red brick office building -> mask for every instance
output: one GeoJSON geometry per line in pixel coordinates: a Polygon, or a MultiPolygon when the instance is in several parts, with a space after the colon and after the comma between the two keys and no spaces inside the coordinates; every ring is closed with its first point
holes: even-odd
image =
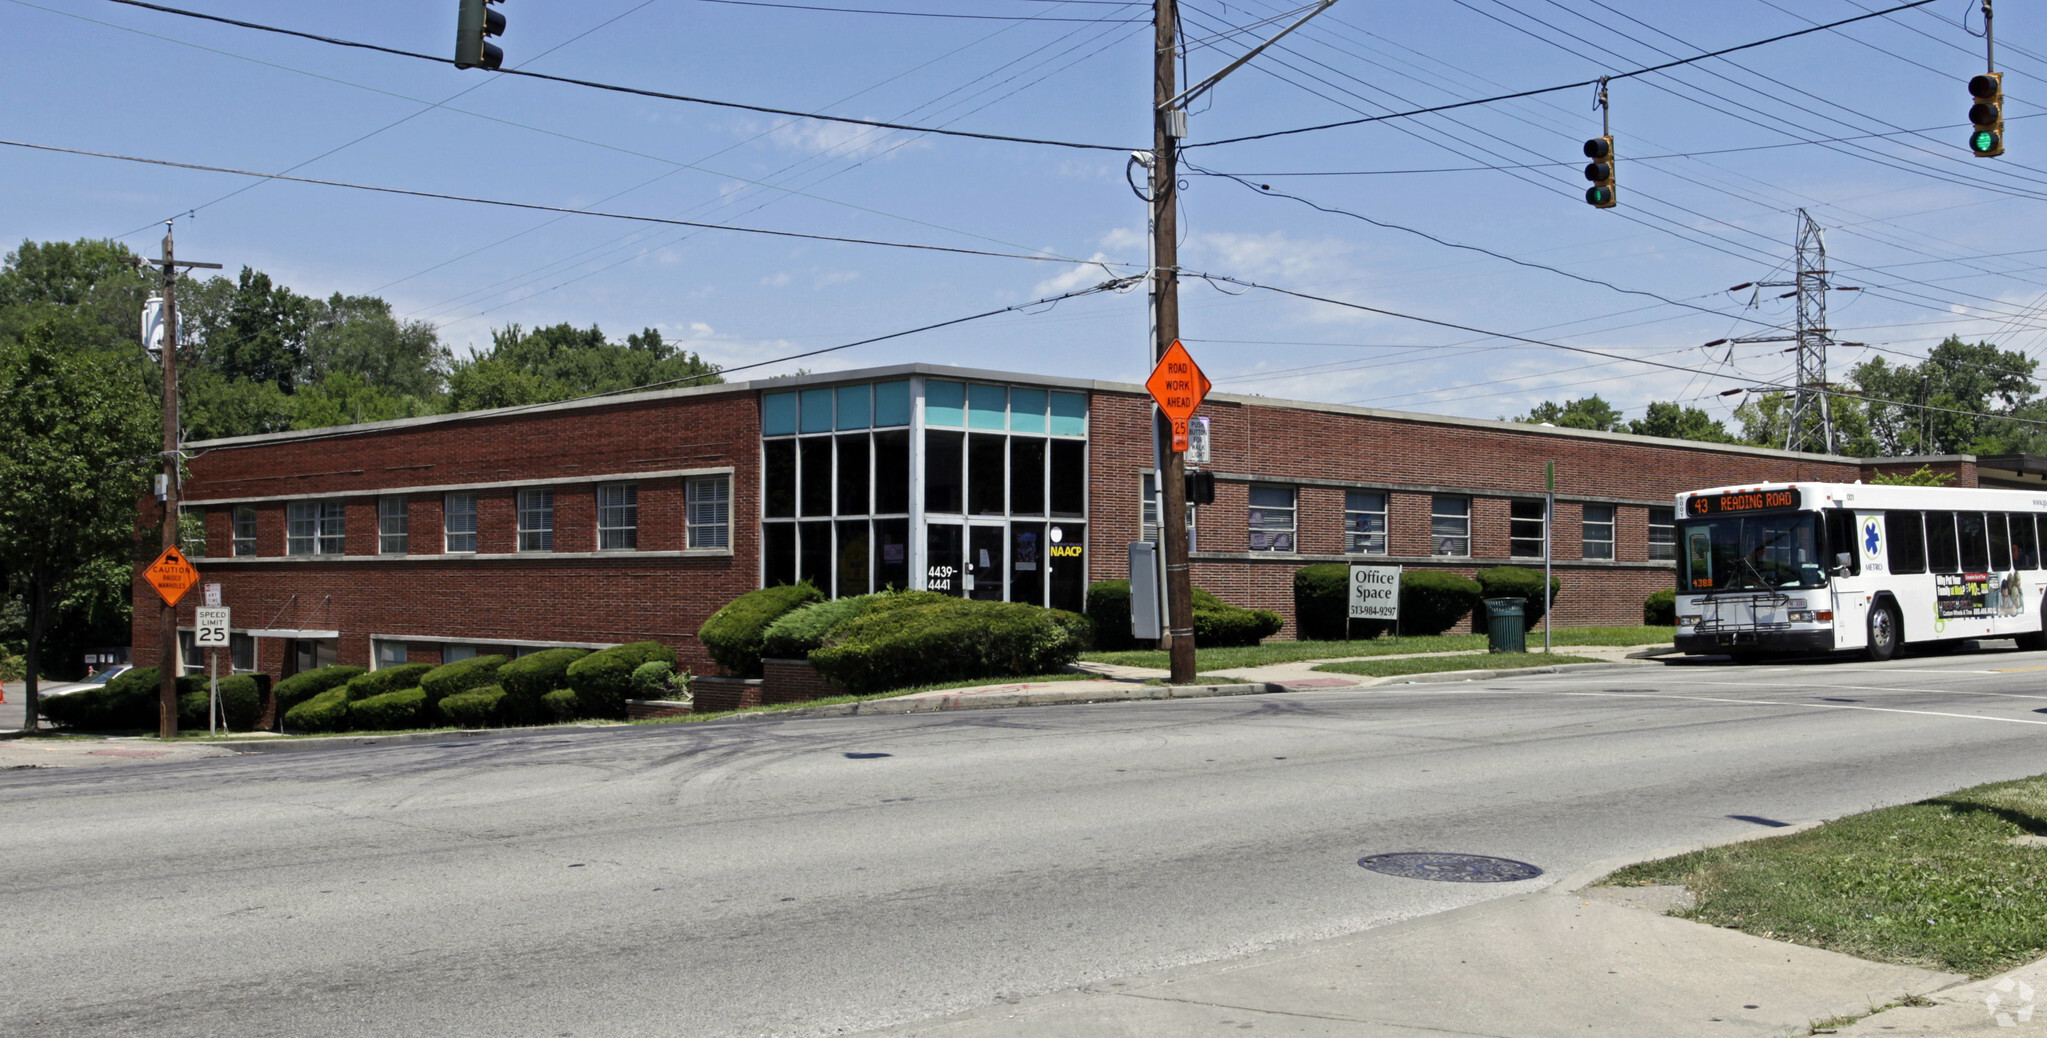
{"type": "MultiPolygon", "coordinates": [[[[1155,537],[1149,399],[1139,386],[916,364],[192,443],[185,495],[188,555],[233,611],[234,666],[281,675],[322,663],[440,662],[482,653],[662,640],[700,671],[710,666],[694,634],[708,614],[747,589],[806,578],[838,596],[899,585],[1078,609],[1088,581],[1127,576],[1127,543],[1155,537]]],[[[1679,490],[1770,480],[1865,479],[1876,463],[1819,455],[1217,394],[1204,403],[1218,494],[1195,515],[1194,580],[1234,604],[1275,609],[1291,620],[1293,570],[1315,561],[1366,561],[1468,573],[1491,564],[1542,565],[1546,537],[1563,590],[1554,614],[1563,625],[1638,623],[1642,598],[1672,582],[1671,496],[1679,490]],[[1556,512],[1544,515],[1544,462],[1556,464],[1556,512]]],[[[155,593],[137,579],[134,658],[147,665],[158,659],[155,593]]],[[[1978,458],[1887,460],[1908,469],[1928,460],[1976,486],[1978,458]]],[[[180,607],[188,637],[195,592],[180,607]]]]}

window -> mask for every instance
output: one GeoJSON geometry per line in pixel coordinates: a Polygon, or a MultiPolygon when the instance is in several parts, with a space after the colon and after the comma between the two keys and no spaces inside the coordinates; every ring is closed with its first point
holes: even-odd
{"type": "Polygon", "coordinates": [[[477,496],[474,492],[447,493],[444,502],[444,549],[450,553],[475,553],[478,547],[477,496]]]}
{"type": "Polygon", "coordinates": [[[1959,573],[1961,569],[1957,543],[1955,514],[1951,512],[1925,512],[1927,553],[1931,570],[1936,573],[1959,573]]]}
{"type": "Polygon", "coordinates": [[[1611,505],[1596,505],[1588,504],[1583,506],[1582,533],[1582,559],[1612,560],[1614,556],[1615,522],[1615,507],[1611,505]]]}
{"type": "Polygon", "coordinates": [[[343,502],[337,500],[292,502],[287,505],[287,526],[286,555],[343,554],[345,541],[345,512],[343,502]]]}
{"type": "Polygon", "coordinates": [[[637,492],[635,484],[600,485],[597,489],[598,529],[598,550],[633,550],[637,548],[637,492]]]}
{"type": "Polygon", "coordinates": [[[1470,553],[1470,499],[1463,497],[1437,496],[1432,499],[1431,528],[1432,555],[1468,557],[1470,553]]]}
{"type": "Polygon", "coordinates": [[[1510,556],[1524,558],[1543,558],[1545,552],[1546,502],[1539,500],[1515,500],[1510,502],[1510,556]]]}
{"type": "Polygon", "coordinates": [[[407,644],[399,641],[377,640],[376,645],[377,664],[379,669],[407,663],[407,644]]]}
{"type": "Polygon", "coordinates": [[[2008,516],[2011,542],[2015,568],[2033,570],[2040,568],[2040,557],[2037,549],[2036,530],[2033,515],[2026,513],[2013,513],[2008,516]]]}
{"type": "MultiPolygon", "coordinates": [[[[1161,543],[1157,525],[1157,510],[1159,502],[1154,474],[1146,473],[1141,476],[1141,498],[1140,515],[1142,540],[1161,543]]],[[[1195,524],[1195,506],[1187,505],[1187,523],[1190,533],[1190,543],[1195,524]]]]}
{"type": "Polygon", "coordinates": [[[233,555],[238,556],[253,556],[257,554],[257,513],[254,505],[239,505],[234,507],[232,524],[233,534],[233,555]]]}
{"type": "Polygon", "coordinates": [[[1249,507],[1248,514],[1250,550],[1295,552],[1295,490],[1291,487],[1263,485],[1252,485],[1248,490],[1249,507]]]}
{"type": "Polygon", "coordinates": [[[1345,497],[1345,521],[1346,553],[1383,555],[1388,553],[1387,530],[1387,494],[1375,491],[1347,491],[1345,497]]]}
{"type": "Polygon", "coordinates": [[[694,477],[687,481],[687,536],[689,549],[730,548],[730,489],[729,476],[694,477]]]}
{"type": "Polygon", "coordinates": [[[552,551],[554,547],[554,495],[550,488],[525,488],[517,492],[518,550],[524,552],[552,551]]]}
{"type": "Polygon", "coordinates": [[[1670,508],[1649,508],[1648,513],[1648,527],[1647,538],[1649,559],[1670,561],[1676,558],[1675,543],[1674,510],[1670,508]]]}
{"type": "Polygon", "coordinates": [[[1915,574],[1927,572],[1926,544],[1922,514],[1915,511],[1892,511],[1885,514],[1885,540],[1889,569],[1894,574],[1915,574]]]}
{"type": "Polygon", "coordinates": [[[387,496],[379,499],[379,552],[383,554],[406,554],[409,550],[409,499],[403,496],[387,496]]]}

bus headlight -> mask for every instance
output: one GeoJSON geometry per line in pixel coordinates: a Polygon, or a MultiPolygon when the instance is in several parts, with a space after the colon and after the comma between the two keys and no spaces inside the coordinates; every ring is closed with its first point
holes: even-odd
{"type": "Polygon", "coordinates": [[[1787,616],[1790,623],[1832,623],[1834,613],[1830,610],[1794,609],[1788,611],[1787,616]]]}
{"type": "Polygon", "coordinates": [[[1681,626],[1696,626],[1703,617],[1699,614],[1690,614],[1677,616],[1677,623],[1681,626]]]}

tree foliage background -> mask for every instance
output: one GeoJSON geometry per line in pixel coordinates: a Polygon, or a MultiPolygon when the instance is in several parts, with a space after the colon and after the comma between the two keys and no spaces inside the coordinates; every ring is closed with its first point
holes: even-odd
{"type": "MultiPolygon", "coordinates": [[[[155,517],[136,512],[159,465],[162,374],[139,338],[142,306],[159,282],[119,243],[83,240],[72,242],[24,242],[0,263],[0,493],[1,656],[25,655],[32,633],[41,635],[40,662],[48,675],[74,676],[86,647],[128,644],[132,570],[137,554],[154,557],[155,517]]],[[[717,367],[672,344],[651,328],[615,343],[596,327],[504,328],[493,333],[490,351],[456,359],[429,322],[402,319],[378,296],[304,295],[245,266],[233,277],[179,278],[178,306],[186,350],[180,364],[180,422],[184,441],[332,426],[560,400],[660,383],[721,382],[717,367]]]]}

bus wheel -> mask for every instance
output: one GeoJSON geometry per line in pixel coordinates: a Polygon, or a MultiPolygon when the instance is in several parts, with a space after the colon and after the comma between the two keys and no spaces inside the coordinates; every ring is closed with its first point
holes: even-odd
{"type": "Polygon", "coordinates": [[[1888,603],[1872,606],[1868,615],[1867,626],[1868,630],[1867,655],[1873,661],[1882,662],[1894,658],[1897,653],[1901,639],[1901,622],[1896,608],[1888,603]]]}

